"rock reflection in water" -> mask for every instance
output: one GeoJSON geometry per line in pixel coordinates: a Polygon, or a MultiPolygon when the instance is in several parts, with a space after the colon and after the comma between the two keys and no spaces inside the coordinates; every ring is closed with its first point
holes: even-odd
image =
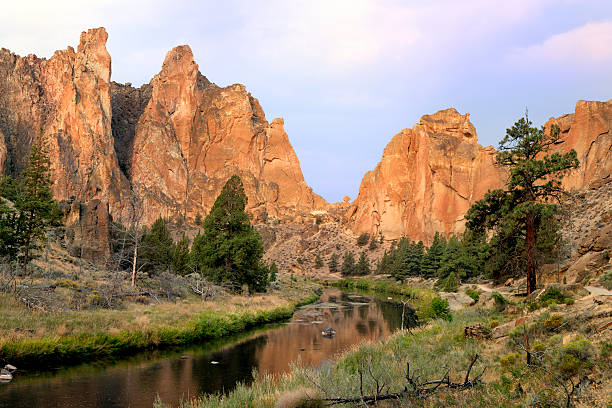
{"type": "MultiPolygon", "coordinates": [[[[399,328],[401,323],[401,305],[384,300],[346,293],[335,289],[325,290],[319,304],[302,308],[294,316],[291,322],[281,327],[256,332],[223,345],[211,344],[171,353],[154,353],[142,356],[110,366],[97,366],[93,364],[61,371],[56,374],[45,374],[38,376],[17,376],[10,385],[0,386],[0,408],[39,407],[151,407],[156,396],[160,396],[165,402],[176,405],[183,399],[203,393],[230,391],[237,382],[251,382],[253,369],[257,369],[259,373],[281,373],[288,370],[290,363],[299,359],[303,365],[318,365],[358,342],[383,338],[399,328]],[[333,328],[337,333],[331,338],[322,337],[322,330],[327,327],[333,328]]],[[[412,313],[406,320],[413,322],[414,318],[412,313]]]]}

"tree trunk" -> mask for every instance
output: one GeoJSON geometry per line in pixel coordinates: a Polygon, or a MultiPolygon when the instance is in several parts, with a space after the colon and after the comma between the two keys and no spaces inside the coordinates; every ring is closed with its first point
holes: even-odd
{"type": "Polygon", "coordinates": [[[531,294],[536,288],[536,274],[535,251],[535,221],[533,211],[529,210],[526,220],[526,251],[527,263],[526,267],[527,281],[527,294],[531,294]]]}
{"type": "Polygon", "coordinates": [[[134,244],[133,263],[132,271],[131,286],[135,287],[136,278],[137,264],[138,243],[138,237],[136,236],[134,244]]]}

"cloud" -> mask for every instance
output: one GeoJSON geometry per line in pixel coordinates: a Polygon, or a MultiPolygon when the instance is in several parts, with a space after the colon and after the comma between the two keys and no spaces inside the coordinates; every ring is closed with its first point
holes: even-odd
{"type": "Polygon", "coordinates": [[[561,65],[565,67],[581,70],[602,67],[608,67],[612,60],[612,20],[596,22],[591,22],[563,33],[553,35],[542,42],[528,47],[518,49],[510,53],[508,60],[517,66],[525,69],[538,68],[544,68],[561,65]]]}

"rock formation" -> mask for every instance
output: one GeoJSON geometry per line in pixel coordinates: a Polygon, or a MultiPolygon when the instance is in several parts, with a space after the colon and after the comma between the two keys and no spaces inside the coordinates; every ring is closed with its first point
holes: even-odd
{"type": "MultiPolygon", "coordinates": [[[[356,232],[382,233],[387,239],[394,239],[404,235],[416,240],[430,241],[437,230],[447,235],[463,232],[464,227],[463,216],[474,201],[482,198],[487,190],[502,187],[506,176],[503,170],[493,165],[496,153],[492,147],[483,148],[477,144],[476,132],[467,115],[462,116],[453,109],[447,109],[432,115],[423,116],[413,129],[405,129],[393,138],[384,151],[382,159],[375,169],[364,175],[357,198],[348,212],[351,228],[356,232]]],[[[597,187],[608,181],[612,173],[612,102],[578,101],[574,114],[550,119],[545,126],[548,130],[551,124],[558,124],[561,130],[562,141],[550,150],[564,152],[575,149],[581,164],[579,168],[568,172],[563,181],[564,187],[569,190],[597,187]]]]}
{"type": "Polygon", "coordinates": [[[56,198],[62,200],[74,197],[79,200],[100,199],[108,201],[113,208],[121,208],[121,195],[127,188],[127,180],[121,175],[115,152],[111,129],[110,56],[105,47],[108,33],[102,28],[82,32],[77,52],[71,47],[57,52],[48,60],[31,55],[19,57],[5,49],[0,50],[0,130],[5,136],[8,151],[7,168],[13,174],[18,173],[25,168],[32,140],[43,133],[48,137],[54,180],[53,190],[56,198]]]}
{"type": "Polygon", "coordinates": [[[20,57],[3,48],[0,52],[0,172],[17,175],[25,168],[31,143],[42,132],[48,137],[54,180],[53,190],[56,199],[85,201],[97,198],[107,203],[112,216],[129,224],[134,205],[141,205],[144,218],[140,222],[149,223],[159,216],[195,218],[196,213],[207,213],[227,179],[236,172],[242,177],[249,200],[248,209],[256,215],[295,216],[296,212],[309,211],[327,204],[305,184],[296,154],[290,144],[281,119],[268,123],[258,102],[241,84],[222,88],[211,83],[199,71],[188,46],[176,47],[168,53],[159,74],[140,88],[111,82],[111,60],[106,48],[107,33],[103,27],[82,32],[78,49],[69,48],[57,52],[47,60],[31,55],[20,57]],[[133,200],[133,191],[139,199],[133,200]]]}
{"type": "Polygon", "coordinates": [[[461,115],[453,108],[422,117],[412,129],[405,129],[395,136],[386,147],[381,161],[374,170],[366,173],[361,184],[358,196],[348,213],[350,222],[355,232],[382,233],[386,239],[394,239],[404,235],[416,240],[429,241],[437,230],[448,235],[461,232],[464,224],[463,217],[473,202],[483,196],[486,190],[503,186],[503,171],[494,166],[495,150],[491,147],[483,148],[478,144],[476,131],[469,119],[469,114],[461,115]]]}
{"type": "MultiPolygon", "coordinates": [[[[325,202],[306,185],[295,153],[283,128],[283,119],[276,119],[269,125],[258,101],[248,93],[243,85],[235,84],[222,89],[209,81],[199,72],[189,46],[179,46],[167,54],[161,70],[150,83],[151,93],[147,105],[138,117],[132,143],[131,161],[125,165],[134,189],[142,198],[148,222],[159,215],[175,217],[181,215],[193,220],[197,213],[207,212],[227,179],[233,174],[240,174],[249,200],[248,209],[255,214],[280,216],[325,206],[325,202]]],[[[123,146],[130,145],[129,137],[123,135],[123,146]]],[[[126,115],[115,110],[120,117],[126,115]]]]}
{"type": "Polygon", "coordinates": [[[571,171],[564,179],[563,184],[568,190],[578,190],[591,187],[597,187],[612,176],[612,99],[606,102],[586,101],[577,101],[575,113],[564,115],[559,118],[551,118],[545,126],[549,128],[551,124],[556,124],[560,127],[563,141],[552,150],[564,152],[574,149],[578,154],[580,162],[580,168],[571,171]]]}

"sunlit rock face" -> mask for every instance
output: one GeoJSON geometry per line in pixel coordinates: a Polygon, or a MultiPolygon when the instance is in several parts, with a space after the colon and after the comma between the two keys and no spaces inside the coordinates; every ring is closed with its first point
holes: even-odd
{"type": "Polygon", "coordinates": [[[133,187],[142,198],[149,222],[159,215],[167,216],[184,215],[191,220],[199,213],[208,211],[228,178],[235,174],[241,175],[248,198],[248,210],[257,216],[265,214],[279,216],[325,207],[325,201],[314,193],[305,183],[297,157],[283,128],[283,119],[277,119],[268,124],[259,102],[247,92],[243,85],[237,84],[222,88],[208,81],[199,71],[189,46],[179,46],[167,54],[161,70],[150,82],[151,96],[136,124],[130,161],[127,165],[133,187]]]}
{"type": "Polygon", "coordinates": [[[108,202],[118,213],[122,206],[121,199],[129,184],[119,169],[111,129],[111,95],[110,90],[111,60],[106,48],[107,34],[103,27],[83,32],[76,52],[72,47],[54,53],[50,59],[44,59],[31,55],[20,57],[5,49],[0,50],[0,131],[4,136],[7,154],[3,156],[2,142],[0,142],[0,170],[14,174],[21,172],[27,165],[27,159],[32,141],[42,133],[47,136],[54,180],[53,191],[56,198],[62,200],[72,197],[81,200],[100,199],[108,202]]]}
{"type": "Polygon", "coordinates": [[[553,151],[566,152],[572,149],[576,150],[581,165],[578,169],[570,171],[563,180],[564,186],[570,190],[579,190],[585,188],[598,187],[611,178],[612,170],[612,99],[606,102],[586,101],[577,101],[575,113],[564,115],[558,118],[551,118],[545,126],[549,128],[551,124],[556,124],[560,127],[562,139],[560,143],[553,147],[553,151]]]}
{"type": "MultiPolygon", "coordinates": [[[[494,165],[496,151],[491,147],[482,148],[477,142],[476,132],[467,115],[460,115],[454,108],[421,117],[421,121],[411,129],[405,129],[393,138],[384,151],[381,162],[363,178],[358,196],[349,212],[349,223],[355,232],[382,233],[388,240],[404,236],[429,243],[436,231],[449,235],[463,232],[465,224],[464,215],[472,204],[483,197],[487,190],[503,187],[506,176],[505,171],[494,165]]],[[[575,148],[581,164],[579,168],[568,172],[563,181],[563,185],[570,190],[596,187],[606,182],[612,172],[612,101],[604,102],[578,101],[575,113],[552,119],[545,125],[548,130],[553,123],[561,127],[561,141],[551,148],[551,152],[565,152],[575,148]]]]}
{"type": "Polygon", "coordinates": [[[349,212],[350,222],[356,232],[382,233],[386,239],[395,239],[405,235],[412,239],[429,241],[437,230],[448,235],[460,232],[464,226],[463,216],[475,200],[480,199],[489,188],[496,188],[503,185],[503,171],[494,166],[495,151],[491,147],[483,148],[478,144],[476,131],[469,119],[469,114],[463,115],[451,108],[424,117],[411,129],[405,129],[395,136],[384,150],[382,159],[375,169],[366,174],[361,184],[358,196],[349,212]]]}
{"type": "Polygon", "coordinates": [[[54,182],[53,191],[58,200],[76,199],[82,201],[99,199],[109,203],[109,212],[118,220],[129,218],[136,201],[144,208],[142,223],[149,223],[159,216],[186,216],[188,220],[209,210],[225,182],[235,173],[242,177],[249,200],[248,209],[256,215],[294,216],[297,212],[325,207],[326,203],[306,185],[295,153],[283,128],[282,118],[268,123],[258,101],[239,84],[221,88],[208,81],[199,71],[189,46],[176,47],[167,54],[161,70],[148,84],[136,89],[129,84],[111,83],[111,58],[106,49],[107,34],[104,28],[83,31],[77,51],[69,47],[44,60],[33,55],[20,57],[3,48],[0,52],[0,172],[17,175],[25,168],[32,141],[42,132],[48,137],[54,182]],[[131,199],[135,192],[139,200],[131,199]]]}

